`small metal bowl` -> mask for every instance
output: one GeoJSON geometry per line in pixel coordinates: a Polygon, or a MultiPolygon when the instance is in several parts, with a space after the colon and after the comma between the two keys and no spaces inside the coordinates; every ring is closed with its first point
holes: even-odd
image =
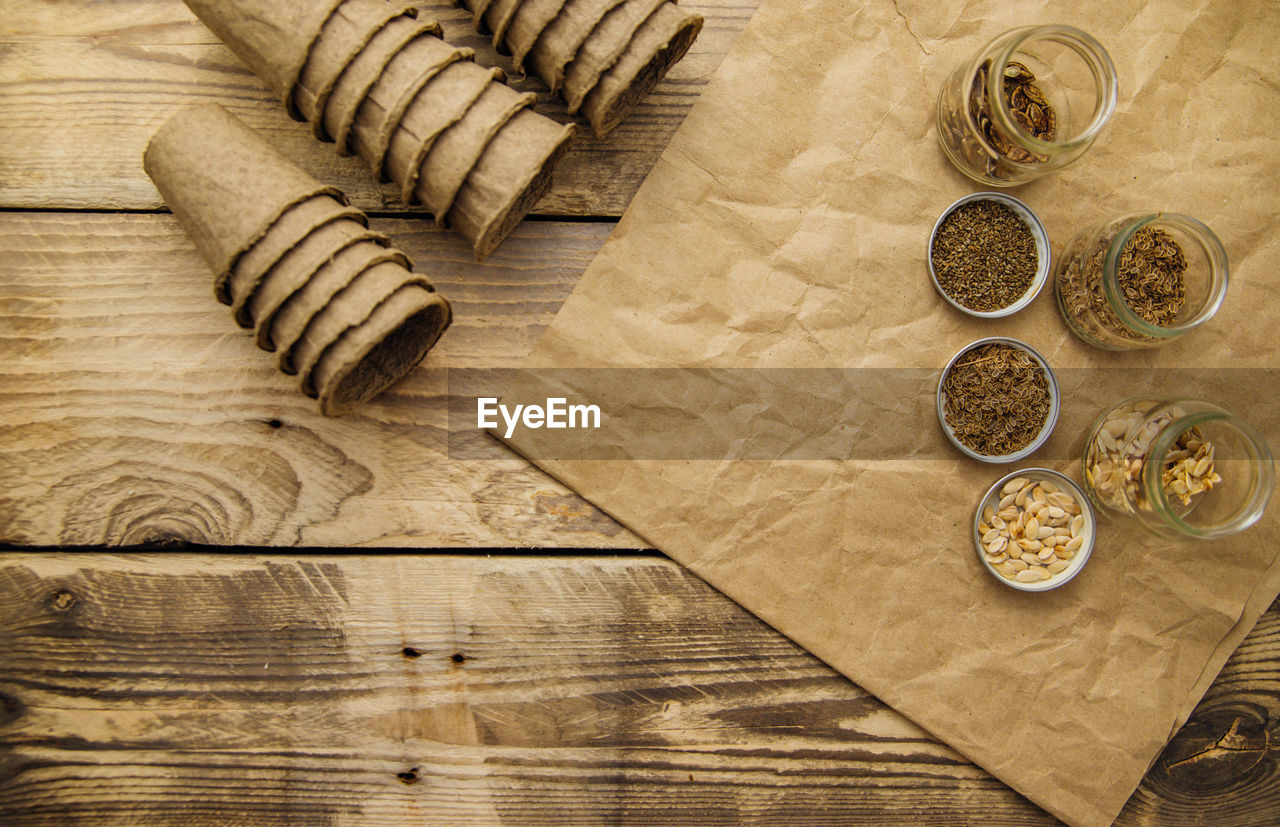
{"type": "Polygon", "coordinates": [[[1001,583],[1016,590],[1037,592],[1051,590],[1068,582],[1081,570],[1090,558],[1095,543],[1097,520],[1092,504],[1082,489],[1075,482],[1065,475],[1047,468],[1032,467],[1013,472],[1001,478],[989,488],[978,504],[973,521],[973,534],[976,552],[983,566],[1001,583]],[[1005,484],[1019,477],[1037,481],[1051,481],[1059,490],[1072,496],[1080,507],[1084,520],[1080,536],[1084,538],[1081,547],[1070,561],[1066,569],[1047,580],[1026,583],[1004,577],[989,563],[981,541],[982,535],[979,529],[984,509],[990,505],[997,511],[1005,484]]]}
{"type": "Polygon", "coordinates": [[[968,315],[979,318],[998,318],[1010,316],[1027,306],[1036,297],[1047,281],[1050,268],[1050,250],[1047,232],[1037,215],[1022,201],[1005,193],[995,192],[977,192],[960,198],[944,210],[934,226],[930,236],[927,256],[930,278],[939,295],[953,307],[968,315]],[[1006,205],[1023,220],[1030,230],[1035,242],[1038,260],[1036,273],[1030,286],[1020,298],[1008,306],[992,311],[979,311],[964,306],[952,298],[940,285],[934,267],[932,253],[935,239],[942,224],[959,206],[978,200],[994,201],[1006,205]]]}
{"type": "Polygon", "coordinates": [[[985,462],[998,464],[1017,461],[1025,458],[1038,449],[1050,436],[1056,424],[1060,407],[1060,393],[1054,372],[1041,354],[1029,345],[1014,338],[997,336],[976,340],[962,347],[951,359],[941,373],[936,392],[937,415],[942,430],[953,445],[967,456],[985,462]],[[945,411],[946,395],[943,388],[947,376],[961,356],[970,350],[989,343],[1002,343],[1024,351],[1038,363],[1045,373],[1049,394],[1050,407],[1044,423],[1040,431],[1030,444],[1015,452],[1003,455],[991,455],[979,453],[959,440],[946,420],[945,411]]]}

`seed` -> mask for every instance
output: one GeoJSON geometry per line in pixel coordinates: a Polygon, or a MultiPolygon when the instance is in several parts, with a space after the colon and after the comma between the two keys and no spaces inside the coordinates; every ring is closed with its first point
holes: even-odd
{"type": "Polygon", "coordinates": [[[1042,543],[1038,540],[1023,538],[1017,541],[1018,546],[1025,551],[1036,552],[1042,548],[1042,543]]]}
{"type": "Polygon", "coordinates": [[[1001,493],[1006,495],[1012,493],[1016,494],[1023,486],[1027,484],[1028,479],[1024,477],[1017,477],[1007,482],[1001,489],[1001,493]]]}
{"type": "Polygon", "coordinates": [[[1042,569],[1028,569],[1021,571],[1016,574],[1015,579],[1020,582],[1036,582],[1042,579],[1042,569]]]}
{"type": "Polygon", "coordinates": [[[1037,538],[1039,533],[1040,525],[1038,521],[1034,518],[1030,518],[1027,522],[1024,530],[1025,536],[1032,538],[1037,538]]]}
{"type": "Polygon", "coordinates": [[[1037,535],[1037,539],[1044,540],[1051,536],[1056,536],[1057,529],[1050,526],[1041,526],[1037,535]]]}
{"type": "Polygon", "coordinates": [[[1047,495],[1042,485],[1036,485],[1033,490],[1032,495],[1033,501],[1037,503],[1043,503],[1047,502],[1047,495]]]}
{"type": "Polygon", "coordinates": [[[999,504],[1001,511],[1011,506],[1015,505],[1016,491],[1003,496],[999,504]]]}
{"type": "Polygon", "coordinates": [[[1037,556],[1041,563],[1047,563],[1055,559],[1056,556],[1053,548],[1053,547],[1042,549],[1037,555],[1037,556]]]}
{"type": "Polygon", "coordinates": [[[1084,523],[1084,515],[1078,515],[1072,519],[1070,526],[1070,533],[1073,538],[1080,535],[1083,529],[1084,523]]]}
{"type": "Polygon", "coordinates": [[[992,528],[983,533],[982,539],[984,544],[991,544],[997,539],[1001,537],[1001,533],[998,529],[992,528]]]}
{"type": "Polygon", "coordinates": [[[1007,538],[1003,536],[1000,536],[990,543],[986,545],[987,553],[992,554],[998,554],[1006,549],[1008,542],[1007,538]]]}
{"type": "Polygon", "coordinates": [[[1002,552],[995,555],[991,555],[987,557],[988,562],[994,566],[1003,563],[1008,559],[1007,555],[1002,552]]]}
{"type": "Polygon", "coordinates": [[[1050,573],[1056,574],[1065,570],[1069,564],[1067,560],[1057,560],[1048,564],[1047,569],[1050,573]]]}
{"type": "Polygon", "coordinates": [[[1039,562],[1037,555],[1027,550],[1020,555],[1021,560],[1029,565],[1032,565],[1039,562]]]}
{"type": "Polygon", "coordinates": [[[1007,562],[1013,569],[1016,572],[1022,571],[1028,568],[1028,563],[1021,559],[1010,557],[1007,562]]]}
{"type": "Polygon", "coordinates": [[[1060,519],[1065,517],[1066,513],[1062,508],[1052,504],[1048,509],[1048,514],[1051,519],[1060,519]]]}

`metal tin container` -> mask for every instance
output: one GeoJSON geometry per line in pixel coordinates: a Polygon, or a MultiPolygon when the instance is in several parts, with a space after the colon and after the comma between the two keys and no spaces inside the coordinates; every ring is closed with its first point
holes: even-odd
{"type": "Polygon", "coordinates": [[[1063,585],[1076,576],[1089,560],[1095,543],[1097,519],[1089,498],[1075,482],[1065,475],[1047,468],[1032,467],[1006,474],[991,486],[978,503],[973,520],[973,535],[976,552],[981,563],[995,578],[1008,587],[1021,591],[1038,592],[1051,590],[1063,585]],[[1024,582],[1004,576],[992,563],[983,543],[984,511],[990,506],[996,513],[1006,485],[1020,477],[1036,482],[1050,482],[1061,492],[1069,495],[1079,506],[1084,521],[1079,535],[1082,539],[1080,546],[1068,561],[1065,569],[1046,580],[1024,582]]]}
{"type": "Polygon", "coordinates": [[[990,463],[1007,463],[1024,459],[1038,449],[1050,436],[1056,424],[1060,408],[1060,391],[1053,371],[1044,357],[1028,344],[1014,338],[997,336],[980,339],[965,345],[950,359],[940,376],[936,393],[936,409],[940,426],[950,442],[959,450],[971,458],[990,463]],[[1004,455],[990,455],[980,453],[961,442],[946,421],[945,410],[946,396],[943,387],[948,374],[963,355],[974,348],[991,343],[1006,344],[1021,350],[1028,354],[1044,371],[1049,394],[1050,407],[1041,430],[1029,445],[1015,452],[1004,455]]]}
{"type": "Polygon", "coordinates": [[[927,258],[930,278],[939,295],[953,307],[965,314],[978,318],[998,318],[1010,316],[1030,304],[1047,282],[1051,264],[1051,253],[1047,233],[1041,221],[1031,208],[1015,197],[999,192],[976,192],[958,199],[944,210],[935,223],[930,235],[927,258]],[[933,255],[934,243],[940,228],[947,218],[959,207],[975,201],[990,201],[1006,205],[1026,224],[1034,240],[1038,259],[1036,272],[1031,284],[1023,295],[1010,305],[991,311],[979,311],[965,306],[954,299],[941,286],[935,269],[933,255]]]}

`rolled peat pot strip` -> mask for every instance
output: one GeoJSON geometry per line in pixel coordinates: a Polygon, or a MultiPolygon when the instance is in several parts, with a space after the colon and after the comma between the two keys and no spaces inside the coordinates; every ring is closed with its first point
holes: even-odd
{"type": "Polygon", "coordinates": [[[593,89],[603,73],[609,69],[627,49],[633,37],[641,25],[668,0],[627,0],[604,16],[581,46],[566,70],[563,82],[563,94],[570,114],[576,113],[587,94],[593,89]]]}
{"type": "Polygon", "coordinates": [[[287,209],[268,229],[265,235],[238,258],[226,282],[215,287],[215,293],[224,304],[234,305],[234,296],[249,294],[277,262],[318,227],[342,219],[348,219],[366,224],[368,218],[357,208],[343,204],[328,194],[321,194],[305,200],[287,209]]]}
{"type": "Polygon", "coordinates": [[[537,98],[532,94],[521,94],[502,83],[494,82],[488,85],[463,118],[443,132],[435,141],[423,161],[415,192],[422,202],[435,216],[437,224],[442,225],[459,189],[496,133],[516,114],[532,105],[537,98]]]}
{"type": "Polygon", "coordinates": [[[484,24],[492,34],[491,43],[495,50],[500,50],[507,30],[512,18],[522,0],[493,0],[487,7],[482,18],[484,24]]]}
{"type": "Polygon", "coordinates": [[[379,262],[362,271],[327,305],[309,321],[305,329],[293,346],[290,366],[300,378],[300,386],[305,394],[314,398],[317,394],[312,378],[312,370],[325,349],[336,341],[348,329],[360,324],[371,315],[378,305],[406,284],[419,284],[425,289],[431,289],[431,285],[425,278],[406,269],[397,262],[379,262]]]}
{"type": "Polygon", "coordinates": [[[243,316],[247,324],[238,317],[243,326],[255,326],[257,344],[265,350],[275,351],[276,343],[272,334],[274,319],[281,306],[297,291],[303,288],[315,272],[344,249],[360,242],[370,242],[385,246],[391,242],[385,236],[366,229],[355,221],[337,221],[318,226],[274,265],[256,287],[247,302],[247,309],[243,316]]]}
{"type": "Polygon", "coordinates": [[[403,286],[376,308],[369,318],[359,325],[348,330],[323,352],[313,371],[313,383],[316,387],[322,413],[329,416],[341,415],[354,406],[374,396],[407,372],[422,359],[451,321],[451,306],[438,294],[415,284],[403,286]]]}
{"type": "Polygon", "coordinates": [[[344,0],[183,0],[197,17],[239,56],[253,72],[264,79],[285,104],[291,116],[298,120],[304,120],[293,99],[293,93],[312,47],[327,19],[344,0]]]}
{"type": "Polygon", "coordinates": [[[392,134],[390,150],[384,163],[388,174],[399,186],[402,201],[409,204],[423,170],[424,160],[438,138],[465,117],[483,93],[495,83],[500,83],[501,70],[483,68],[469,61],[460,61],[445,68],[423,87],[406,110],[399,125],[392,134]]]}
{"type": "Polygon", "coordinates": [[[406,110],[417,94],[439,72],[452,63],[473,60],[474,50],[455,48],[434,36],[422,36],[411,41],[388,63],[382,76],[376,81],[359,107],[352,129],[352,140],[354,148],[379,180],[385,180],[386,173],[384,165],[392,134],[400,122],[406,110]]]}
{"type": "Polygon", "coordinates": [[[319,359],[348,329],[361,327],[384,301],[409,284],[431,298],[381,314],[378,323],[363,327],[357,342],[330,355],[325,376],[336,377],[321,411],[336,414],[384,389],[419,362],[452,319],[447,302],[433,293],[429,280],[410,271],[407,256],[388,248],[386,238],[368,230],[364,214],[349,215],[341,193],[310,178],[222,108],[207,104],[183,109],[158,129],[144,153],[144,167],[215,274],[231,294],[229,273],[242,259],[245,263],[232,298],[237,321],[258,322],[260,345],[275,347],[274,337],[264,342],[264,330],[298,340],[281,357],[297,366],[305,392],[315,397],[309,373],[319,359]],[[280,308],[288,309],[285,323],[274,325],[280,308]]]}
{"type": "MultiPolygon", "coordinates": [[[[291,290],[298,289],[322,265],[344,248],[363,239],[388,243],[388,238],[365,228],[359,221],[339,219],[316,228],[292,250],[284,254],[247,293],[233,293],[232,314],[241,328],[250,328],[267,323],[269,330],[271,316],[291,290]]],[[[271,349],[270,344],[259,338],[261,348],[271,349]]]]}
{"type": "MultiPolygon", "coordinates": [[[[324,113],[331,94],[340,77],[375,35],[396,18],[416,18],[418,11],[415,7],[398,6],[383,0],[344,0],[327,20],[313,45],[295,90],[294,98],[300,112],[311,123],[315,138],[322,140],[332,140],[324,126],[324,113]]],[[[438,24],[433,33],[439,34],[438,24]]]]}
{"type": "Polygon", "coordinates": [[[271,323],[271,337],[277,347],[278,364],[284,373],[296,373],[293,350],[309,323],[362,273],[377,264],[384,262],[395,262],[408,272],[410,266],[407,257],[396,249],[383,247],[371,241],[362,241],[345,248],[318,269],[306,285],[292,296],[283,304],[271,323]]]}
{"type": "Polygon", "coordinates": [[[419,36],[439,36],[439,25],[433,21],[421,22],[409,17],[398,17],[391,20],[373,36],[351,63],[340,74],[323,112],[324,131],[334,139],[339,155],[345,156],[354,154],[349,142],[351,128],[361,103],[395,54],[399,53],[408,42],[419,36]]]}
{"type": "Polygon", "coordinates": [[[506,31],[504,47],[509,51],[515,70],[522,70],[524,58],[542,33],[559,14],[567,0],[524,0],[517,9],[506,31]]]}
{"type": "Polygon", "coordinates": [[[699,14],[686,12],[670,1],[662,5],[637,31],[625,52],[599,80],[583,101],[582,112],[591,124],[597,137],[603,137],[619,124],[687,52],[699,34],[705,19],[699,14]]]}
{"type": "Polygon", "coordinates": [[[561,89],[565,70],[593,29],[609,11],[620,4],[624,0],[567,0],[558,15],[542,32],[527,55],[528,59],[534,70],[554,93],[561,89]]]}
{"type": "Polygon", "coordinates": [[[323,193],[345,202],[341,191],[313,179],[215,103],[185,108],[168,120],[153,136],[144,154],[144,168],[215,275],[215,293],[221,300],[228,296],[230,272],[241,255],[263,236],[271,225],[291,206],[323,193]]]}
{"type": "Polygon", "coordinates": [[[447,215],[447,223],[461,233],[472,245],[478,260],[483,260],[506,236],[549,188],[553,166],[567,149],[574,130],[573,125],[562,125],[524,108],[498,131],[459,190],[447,215]]]}

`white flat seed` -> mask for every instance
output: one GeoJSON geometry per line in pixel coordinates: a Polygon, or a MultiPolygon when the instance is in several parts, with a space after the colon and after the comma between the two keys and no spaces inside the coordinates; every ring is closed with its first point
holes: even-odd
{"type": "Polygon", "coordinates": [[[1016,492],[1004,495],[1000,501],[999,506],[1000,510],[1002,511],[1007,508],[1015,505],[1016,492]]]}
{"type": "Polygon", "coordinates": [[[1006,522],[1010,522],[1016,520],[1019,512],[1015,506],[1010,506],[997,512],[997,516],[1006,522]]]}
{"type": "Polygon", "coordinates": [[[1033,565],[1039,562],[1039,560],[1036,554],[1031,552],[1023,552],[1020,557],[1021,560],[1029,565],[1033,565]]]}
{"type": "Polygon", "coordinates": [[[1018,572],[1015,579],[1019,582],[1029,583],[1030,582],[1037,582],[1043,579],[1040,569],[1029,569],[1018,572]]]}
{"type": "Polygon", "coordinates": [[[1036,555],[1041,563],[1048,563],[1057,558],[1052,547],[1043,549],[1036,555]]]}
{"type": "Polygon", "coordinates": [[[1015,493],[1028,483],[1028,479],[1024,477],[1017,477],[1005,483],[1000,492],[1005,495],[1015,493]]]}
{"type": "MultiPolygon", "coordinates": [[[[1050,505],[1048,508],[1048,512],[1050,519],[1060,519],[1065,517],[1066,513],[1062,508],[1055,505],[1050,505]]],[[[990,522],[989,518],[987,522],[990,522]]]]}
{"type": "Polygon", "coordinates": [[[1008,541],[1007,538],[1001,536],[985,546],[986,549],[989,554],[997,554],[1003,551],[1007,548],[1008,541]]]}
{"type": "Polygon", "coordinates": [[[1075,537],[1080,535],[1083,529],[1084,523],[1084,517],[1082,514],[1074,517],[1071,522],[1070,527],[1070,532],[1071,536],[1075,537]]]}
{"type": "Polygon", "coordinates": [[[1023,538],[1016,541],[1017,544],[1022,550],[1032,552],[1037,552],[1044,546],[1040,541],[1023,538]]]}
{"type": "Polygon", "coordinates": [[[982,540],[984,544],[989,544],[991,543],[1001,536],[1001,531],[991,528],[983,533],[982,540]]]}
{"type": "Polygon", "coordinates": [[[1018,491],[1015,496],[1014,504],[1020,508],[1025,507],[1028,499],[1028,490],[1024,488],[1018,491]]]}
{"type": "Polygon", "coordinates": [[[991,565],[995,566],[1004,562],[1008,559],[1007,555],[1002,552],[995,555],[988,555],[987,560],[991,565]]]}
{"type": "Polygon", "coordinates": [[[1056,536],[1056,528],[1049,526],[1041,526],[1037,535],[1037,539],[1043,540],[1051,536],[1056,536]]]}
{"type": "Polygon", "coordinates": [[[997,514],[993,518],[991,521],[991,527],[1001,530],[1004,530],[1007,526],[1006,522],[997,514]]]}
{"type": "Polygon", "coordinates": [[[1016,572],[1022,571],[1028,568],[1028,564],[1024,561],[1018,558],[1012,558],[1012,557],[1007,560],[1007,564],[1012,567],[1013,571],[1016,572]]]}
{"type": "Polygon", "coordinates": [[[1077,551],[1082,547],[1084,537],[1076,536],[1063,547],[1068,551],[1073,553],[1077,551]]]}
{"type": "Polygon", "coordinates": [[[1037,485],[1033,488],[1032,495],[1032,500],[1037,503],[1047,503],[1047,492],[1044,490],[1042,485],[1037,485]]]}
{"type": "Polygon", "coordinates": [[[1074,551],[1067,550],[1065,546],[1057,546],[1055,549],[1055,553],[1058,558],[1064,560],[1071,560],[1075,555],[1074,551]]]}
{"type": "Polygon", "coordinates": [[[1034,517],[1026,521],[1024,528],[1024,535],[1030,538],[1037,538],[1040,527],[1039,523],[1034,517]]]}
{"type": "Polygon", "coordinates": [[[1040,483],[1040,485],[1047,495],[1052,495],[1059,492],[1060,490],[1056,484],[1049,480],[1045,480],[1040,483]]]}
{"type": "Polygon", "coordinates": [[[1055,574],[1064,571],[1069,565],[1068,561],[1064,560],[1056,560],[1048,564],[1047,569],[1049,572],[1055,574]]]}

